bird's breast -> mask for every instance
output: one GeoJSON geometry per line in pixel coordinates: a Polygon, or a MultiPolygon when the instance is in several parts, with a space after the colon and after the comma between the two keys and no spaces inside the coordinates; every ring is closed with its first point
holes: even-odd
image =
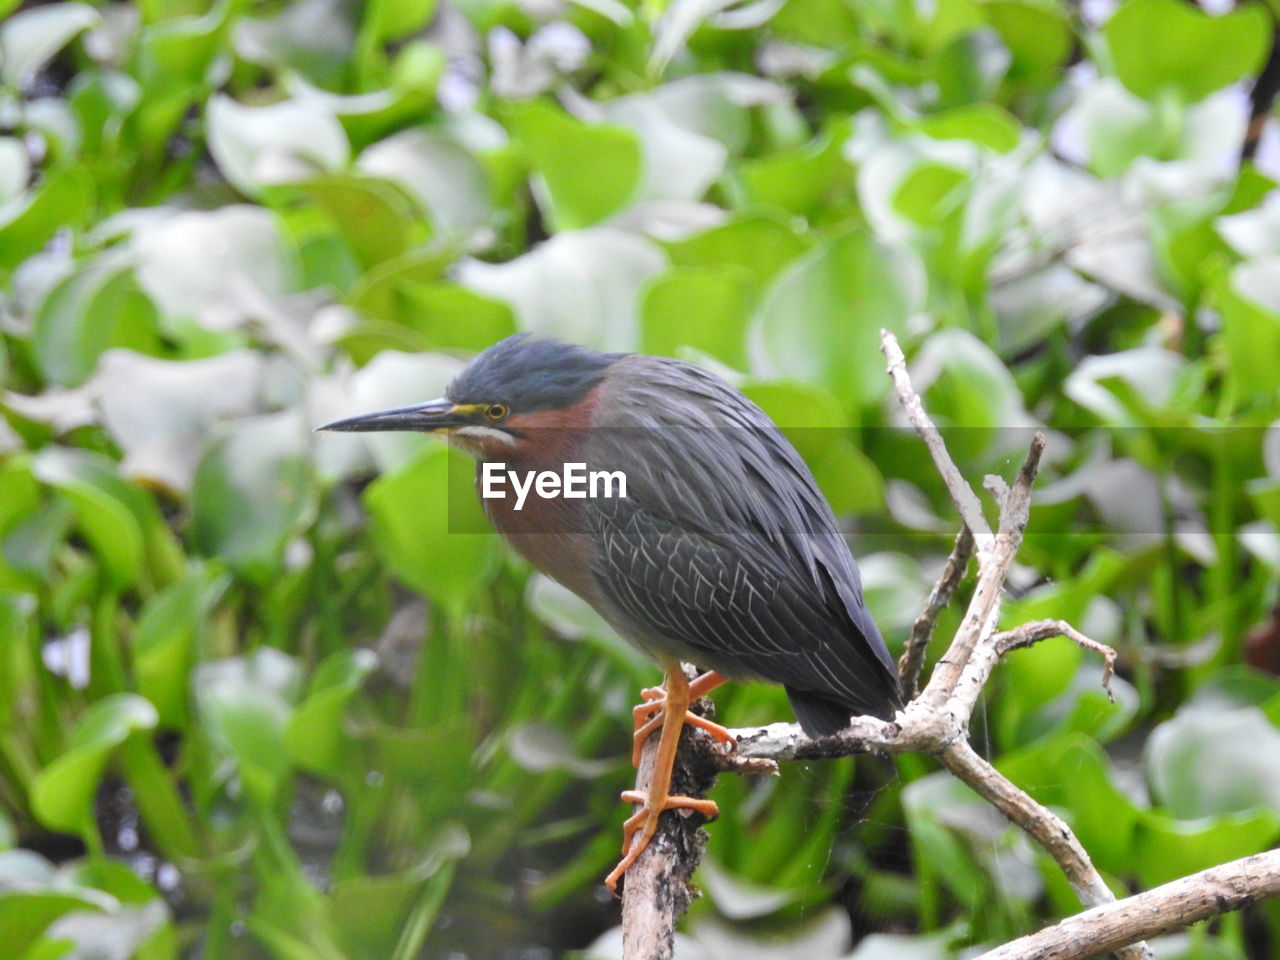
{"type": "MultiPolygon", "coordinates": [[[[590,603],[595,604],[597,595],[590,568],[590,538],[586,531],[579,501],[555,497],[541,498],[530,488],[522,505],[508,483],[507,495],[500,498],[480,498],[490,522],[506,543],[540,572],[556,580],[590,603]]],[[[506,466],[521,478],[542,470],[553,470],[562,465],[531,467],[517,463],[506,466]]],[[[478,472],[478,487],[482,478],[478,472]]]]}

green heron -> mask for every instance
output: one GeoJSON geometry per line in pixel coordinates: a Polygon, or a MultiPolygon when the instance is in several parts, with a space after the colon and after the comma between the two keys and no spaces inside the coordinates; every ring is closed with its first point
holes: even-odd
{"type": "Polygon", "coordinates": [[[729,678],[763,679],[783,685],[801,727],[809,737],[834,734],[865,713],[889,720],[900,703],[897,670],[863,599],[859,573],[832,513],[800,455],[761,409],[720,377],[679,360],[639,354],[600,353],[552,340],[516,334],[486,349],[446,388],[446,398],[337,420],[319,429],[342,431],[416,431],[438,433],[478,458],[478,486],[487,461],[520,476],[562,471],[570,463],[625,476],[613,496],[551,496],[483,498],[486,515],[505,541],[540,571],[567,586],[666,670],[664,687],[647,689],[635,711],[634,762],[650,734],[661,728],[655,769],[647,792],[626,791],[622,799],[642,806],[624,825],[623,859],[606,880],[611,889],[652,838],[664,809],[690,808],[710,817],[718,813],[712,801],[668,794],[681,728],[690,722],[730,745],[729,731],[688,711],[693,701],[729,678]],[[692,662],[707,671],[690,683],[680,661],[692,662]]]}

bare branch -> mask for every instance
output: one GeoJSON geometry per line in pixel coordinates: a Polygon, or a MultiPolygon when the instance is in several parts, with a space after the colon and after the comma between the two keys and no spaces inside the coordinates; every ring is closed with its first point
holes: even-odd
{"type": "Polygon", "coordinates": [[[1114,671],[1117,654],[1113,648],[1087,637],[1065,621],[1048,619],[1024,624],[1011,630],[994,635],[991,639],[998,656],[1003,656],[1009,651],[1031,646],[1043,640],[1059,636],[1065,636],[1083,649],[1101,656],[1105,662],[1101,684],[1111,702],[1115,699],[1110,684],[1114,671]]]}
{"type": "Polygon", "coordinates": [[[993,534],[977,497],[951,459],[939,430],[925,411],[920,397],[912,387],[906,365],[905,357],[894,334],[886,329],[881,329],[881,348],[887,359],[888,372],[892,379],[899,399],[910,421],[926,445],[956,507],[963,521],[977,540],[980,555],[993,534]]]}
{"type": "MultiPolygon", "coordinates": [[[[623,960],[672,960],[676,922],[698,895],[691,878],[701,860],[706,834],[700,828],[702,816],[686,810],[671,810],[662,814],[658,831],[645,850],[622,877],[623,960]]],[[[671,781],[672,792],[690,796],[703,796],[714,781],[715,767],[707,762],[708,756],[721,751],[708,748],[690,749],[694,737],[710,741],[705,734],[686,726],[671,781]]],[[[636,783],[642,790],[650,784],[658,751],[658,737],[651,737],[643,748],[636,783]]]]}
{"type": "Polygon", "coordinates": [[[919,691],[919,679],[927,647],[935,628],[940,613],[947,605],[963,577],[973,550],[974,541],[969,526],[962,526],[942,573],[930,592],[923,609],[913,624],[912,632],[906,643],[904,652],[898,663],[904,699],[909,701],[915,698],[919,691]]]}
{"type": "Polygon", "coordinates": [[[1280,896],[1280,850],[1271,850],[1204,870],[1119,901],[1090,909],[1030,935],[1010,942],[980,955],[976,960],[1080,960],[1118,950],[1128,943],[1181,929],[1212,916],[1243,908],[1255,902],[1280,896]]]}
{"type": "MultiPolygon", "coordinates": [[[[1022,539],[1028,517],[1031,488],[1045,444],[1043,434],[1036,433],[1016,481],[1003,500],[1000,511],[999,531],[994,537],[993,545],[985,552],[978,543],[979,576],[967,613],[948,650],[937,666],[921,698],[932,709],[945,712],[968,663],[981,642],[994,631],[1005,581],[1022,539]]],[[[969,713],[955,716],[957,721],[967,726],[969,713]]]]}
{"type": "Polygon", "coordinates": [[[967,741],[955,741],[936,756],[945,767],[1035,839],[1058,863],[1083,905],[1093,906],[1113,901],[1115,897],[1095,869],[1088,854],[1066,824],[1054,813],[1041,805],[1017,787],[974,751],[967,741]]]}

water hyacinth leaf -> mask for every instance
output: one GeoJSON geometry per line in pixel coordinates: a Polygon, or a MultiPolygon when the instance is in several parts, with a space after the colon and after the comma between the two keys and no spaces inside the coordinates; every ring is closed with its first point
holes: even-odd
{"type": "Polygon", "coordinates": [[[4,929],[6,949],[12,951],[11,956],[24,960],[63,960],[70,946],[66,941],[49,941],[42,935],[58,918],[68,914],[108,909],[116,905],[112,898],[89,891],[37,890],[16,889],[0,892],[0,929],[4,929]]]}
{"type": "Polygon", "coordinates": [[[754,366],[772,376],[784,375],[821,383],[858,405],[870,402],[884,393],[879,329],[903,330],[914,298],[903,258],[863,230],[855,230],[828,242],[791,264],[770,286],[753,319],[760,341],[754,366]]]}
{"type": "Polygon", "coordinates": [[[381,476],[368,487],[363,498],[373,521],[373,531],[381,552],[398,578],[455,614],[460,614],[469,600],[480,590],[495,567],[497,545],[474,493],[474,466],[469,458],[449,448],[433,445],[399,471],[381,476]]]}
{"type": "Polygon", "coordinates": [[[369,35],[369,41],[377,43],[398,40],[423,28],[431,20],[437,5],[436,0],[370,0],[366,7],[361,33],[369,35]]]}
{"type": "Polygon", "coordinates": [[[0,217],[0,270],[9,271],[43,248],[59,229],[76,226],[83,222],[91,209],[94,197],[94,184],[89,172],[78,168],[67,168],[52,173],[38,186],[29,190],[26,203],[15,205],[10,203],[0,217]]]}
{"type": "Polygon", "coordinates": [[[263,208],[233,203],[211,211],[189,211],[141,224],[133,233],[132,244],[140,283],[166,317],[198,319],[207,310],[215,310],[227,302],[230,291],[249,283],[268,296],[286,294],[294,289],[297,269],[293,253],[283,242],[273,214],[263,208]]]}
{"type": "Polygon", "coordinates": [[[1186,708],[1156,728],[1147,742],[1146,767],[1154,797],[1176,817],[1189,819],[1237,813],[1259,807],[1280,809],[1280,733],[1260,709],[1252,707],[1229,711],[1186,708]]]}
{"type": "Polygon", "coordinates": [[[755,299],[755,286],[749,273],[734,265],[696,268],[676,268],[658,276],[644,292],[641,307],[641,347],[645,352],[675,356],[681,347],[688,346],[708,354],[736,369],[746,367],[746,325],[755,299]]]}
{"type": "Polygon", "coordinates": [[[264,186],[308,179],[318,173],[342,171],[350,160],[350,144],[338,120],[315,100],[290,100],[259,107],[244,106],[219,93],[209,101],[207,120],[210,151],[224,176],[247,196],[258,196],[264,186]]]}
{"type": "Polygon", "coordinates": [[[362,152],[355,166],[365,174],[390,181],[400,186],[420,204],[429,217],[437,236],[465,244],[485,225],[491,214],[491,189],[490,176],[485,167],[465,145],[445,131],[413,129],[395,134],[377,142],[362,152]]]}
{"type": "Polygon", "coordinates": [[[1280,814],[1273,809],[1260,809],[1193,820],[1177,820],[1155,811],[1143,811],[1137,820],[1131,866],[1135,867],[1140,881],[1147,889],[1228,861],[1260,852],[1269,848],[1280,834],[1280,814]]]}
{"type": "Polygon", "coordinates": [[[426,349],[479,351],[516,332],[514,311],[507,303],[452,282],[440,281],[411,286],[404,289],[402,298],[404,306],[400,322],[418,331],[423,337],[426,349]]]}
{"type": "Polygon", "coordinates": [[[308,181],[299,185],[298,189],[328,213],[354,251],[362,266],[367,269],[401,254],[427,239],[427,225],[416,216],[408,199],[391,185],[374,180],[335,176],[308,181]]]}
{"type": "Polygon", "coordinates": [[[297,74],[324,87],[334,87],[339,81],[353,50],[356,32],[342,0],[301,0],[283,7],[274,17],[241,17],[235,24],[233,39],[236,54],[250,63],[281,68],[286,76],[297,74]]]}
{"type": "Polygon", "coordinates": [[[216,0],[203,15],[193,15],[171,19],[166,23],[141,32],[139,38],[141,49],[141,78],[148,87],[152,97],[158,97],[160,90],[188,87],[193,91],[206,80],[215,57],[224,49],[233,14],[238,12],[239,0],[216,0]]]}
{"type": "Polygon", "coordinates": [[[583,123],[544,101],[535,101],[512,109],[509,121],[511,129],[525,149],[545,188],[548,212],[557,230],[571,230],[591,226],[624,209],[638,193],[642,170],[642,150],[636,135],[621,126],[583,123]]]}
{"type": "Polygon", "coordinates": [[[134,640],[134,670],[139,692],[156,706],[161,727],[180,728],[186,726],[187,678],[196,656],[196,639],[215,601],[225,589],[229,581],[227,575],[197,568],[184,579],[150,598],[140,613],[134,640]]]}
{"type": "Polygon", "coordinates": [[[261,648],[251,655],[203,664],[193,673],[193,690],[202,721],[214,744],[235,763],[247,792],[254,802],[266,806],[270,803],[290,764],[289,754],[285,747],[284,733],[301,685],[301,675],[297,662],[274,648],[261,648]]]}
{"type": "Polygon", "coordinates": [[[1210,295],[1222,318],[1220,338],[1228,356],[1227,374],[1237,391],[1237,402],[1243,402],[1249,397],[1272,394],[1276,383],[1265,365],[1255,362],[1259,356],[1280,356],[1280,292],[1275,286],[1272,273],[1280,267],[1280,257],[1272,255],[1247,261],[1229,270],[1219,261],[1210,268],[1210,295]]]}
{"type": "Polygon", "coordinates": [[[102,561],[113,588],[120,589],[136,581],[141,574],[145,552],[144,529],[159,521],[158,511],[142,492],[119,477],[112,461],[88,451],[51,447],[41,451],[32,461],[33,473],[37,479],[57,489],[75,508],[77,525],[102,561]]]}
{"type": "Polygon", "coordinates": [[[1029,82],[1051,81],[1060,75],[1059,71],[1070,55],[1074,37],[1070,23],[1056,7],[1023,0],[995,0],[983,5],[989,22],[995,27],[1012,56],[1009,73],[1010,78],[1029,82]]]}
{"type": "Polygon", "coordinates": [[[638,293],[648,279],[666,266],[666,258],[660,247],[641,237],[615,229],[598,228],[560,233],[513,260],[498,264],[466,259],[458,265],[458,279],[465,285],[512,304],[521,330],[613,351],[635,350],[639,339],[637,316],[638,293]]]}
{"type": "Polygon", "coordinates": [[[30,587],[29,578],[33,572],[21,556],[11,553],[18,544],[10,544],[10,535],[27,522],[37,512],[41,497],[39,485],[33,475],[29,459],[14,456],[0,463],[0,589],[13,590],[22,589],[24,584],[30,587]]]}
{"type": "Polygon", "coordinates": [[[26,189],[30,175],[30,162],[25,144],[17,138],[9,136],[0,137],[0,208],[21,194],[26,189]]]}
{"type": "Polygon", "coordinates": [[[30,794],[33,810],[42,823],[51,829],[86,835],[94,830],[92,803],[106,765],[113,752],[135,733],[149,731],[156,726],[158,718],[155,708],[141,696],[121,693],[109,696],[92,704],[84,713],[71,736],[66,751],[40,772],[33,781],[30,794]]]}
{"type": "Polygon", "coordinates": [[[1131,799],[1114,784],[1109,759],[1100,746],[1085,734],[1069,733],[1049,741],[1007,754],[998,761],[1000,771],[1042,803],[1068,811],[1069,822],[1084,846],[1102,869],[1122,873],[1132,870],[1135,829],[1142,814],[1131,799]],[[1060,776],[1065,769],[1071,772],[1070,778],[1060,776]]]}
{"type": "Polygon", "coordinates": [[[102,255],[55,286],[36,314],[33,344],[36,358],[45,377],[52,382],[68,386],[79,385],[94,371],[100,356],[108,347],[122,345],[126,338],[131,338],[144,348],[155,342],[156,309],[139,285],[129,264],[120,256],[102,255]]]}
{"type": "Polygon", "coordinates": [[[410,42],[399,50],[391,66],[388,86],[379,90],[349,95],[337,94],[309,83],[300,76],[290,75],[284,84],[291,95],[299,99],[316,98],[339,119],[354,148],[361,149],[377,142],[387,134],[428,113],[432,107],[437,86],[446,68],[446,57],[439,47],[423,42],[410,42]]]}
{"type": "Polygon", "coordinates": [[[844,145],[852,132],[852,122],[842,119],[826,130],[813,142],[793,151],[777,153],[742,163],[738,169],[745,197],[756,204],[775,206],[788,213],[817,220],[837,201],[853,196],[854,169],[844,154],[844,145]]]}
{"type": "Polygon", "coordinates": [[[752,214],[679,241],[668,243],[667,248],[674,265],[684,267],[734,266],[746,271],[762,289],[780,270],[807,249],[807,244],[786,220],[765,214],[752,214]]]}
{"type": "Polygon", "coordinates": [[[899,183],[892,198],[892,208],[899,215],[920,226],[931,226],[936,224],[954,208],[962,194],[961,188],[968,180],[967,174],[963,171],[942,163],[920,162],[915,165],[899,183]]]}
{"type": "Polygon", "coordinates": [[[368,649],[335,652],[319,666],[312,678],[309,692],[290,717],[284,731],[284,744],[297,765],[319,774],[341,780],[355,773],[348,761],[348,739],[343,727],[343,719],[348,704],[370,672],[377,668],[377,656],[368,649]]]}
{"type": "Polygon", "coordinates": [[[316,494],[306,453],[310,424],[304,423],[298,410],[241,420],[208,448],[196,470],[191,494],[192,532],[197,548],[206,555],[220,557],[235,570],[255,582],[265,584],[283,569],[285,548],[314,510],[316,494]]]}
{"type": "Polygon", "coordinates": [[[1262,4],[1247,4],[1221,16],[1210,15],[1196,7],[1173,0],[1126,0],[1102,28],[1118,78],[1135,94],[1152,100],[1167,91],[1176,94],[1184,102],[1193,102],[1258,71],[1267,52],[1271,31],[1270,18],[1262,4]],[[1160,36],[1160,43],[1150,42],[1153,36],[1160,36]]]}
{"type": "MultiPolygon", "coordinates": [[[[998,153],[1007,153],[1017,146],[1021,138],[1021,130],[1017,120],[1005,110],[995,104],[971,104],[921,118],[916,124],[916,129],[932,138],[942,140],[964,140],[980,144],[998,153]]],[[[991,3],[987,9],[997,6],[991,3]]]]}
{"type": "Polygon", "coordinates": [[[15,86],[26,82],[51,58],[77,35],[101,22],[101,17],[93,7],[83,3],[53,3],[23,11],[7,19],[0,27],[0,79],[7,85],[15,86]]]}
{"type": "Polygon", "coordinates": [[[189,490],[200,455],[219,422],[252,415],[262,407],[267,386],[267,364],[262,352],[236,348],[205,359],[182,361],[165,360],[124,350],[112,350],[103,355],[91,385],[96,393],[102,423],[111,439],[125,454],[119,470],[143,485],[184,493],[189,490]]]}

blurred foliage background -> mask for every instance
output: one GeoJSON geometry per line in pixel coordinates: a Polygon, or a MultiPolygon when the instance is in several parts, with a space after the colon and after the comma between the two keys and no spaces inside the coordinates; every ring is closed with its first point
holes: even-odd
{"type": "MultiPolygon", "coordinates": [[[[1049,454],[1003,620],[1062,616],[1121,652],[1115,704],[1098,691],[1099,665],[1062,642],[1015,654],[996,672],[974,739],[1012,779],[1067,816],[1118,893],[1271,846],[1280,834],[1280,615],[1272,618],[1280,569],[1280,171],[1268,90],[1253,92],[1275,36],[1272,10],[1257,2],[1207,12],[1181,0],[1068,3],[1057,0],[161,0],[96,4],[0,2],[0,950],[14,960],[542,958],[616,955],[617,910],[598,882],[616,857],[634,696],[658,674],[561,588],[533,575],[487,535],[448,532],[474,515],[466,462],[426,437],[315,436],[310,428],[333,417],[433,397],[474,351],[517,329],[695,359],[728,375],[794,435],[852,536],[874,613],[897,650],[957,525],[925,452],[901,428],[876,344],[882,325],[904,338],[917,381],[969,478],[1012,471],[1034,426],[1050,433],[1049,454]]],[[[1077,908],[1057,869],[991,810],[919,757],[788,766],[777,780],[720,779],[701,899],[685,923],[681,958],[935,959],[1013,936],[1077,908]]],[[[1261,959],[1280,952],[1280,909],[1269,903],[1159,943],[1161,958],[1261,959]]],[[[739,726],[790,717],[780,689],[737,684],[716,695],[721,719],[739,726]]]]}

